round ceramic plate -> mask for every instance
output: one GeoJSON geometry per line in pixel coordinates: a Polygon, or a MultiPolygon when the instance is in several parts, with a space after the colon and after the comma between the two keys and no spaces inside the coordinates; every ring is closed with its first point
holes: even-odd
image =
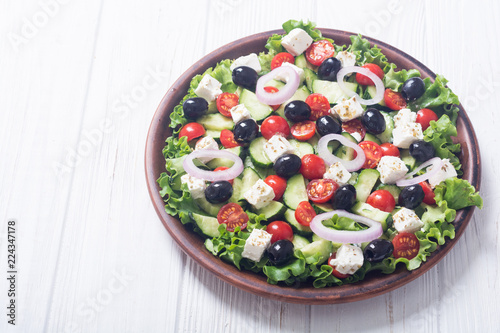
{"type": "MultiPolygon", "coordinates": [[[[264,46],[269,36],[275,33],[283,34],[282,29],[253,35],[233,42],[218,49],[206,56],[189,68],[172,86],[163,98],[152,120],[147,139],[145,157],[145,167],[148,190],[154,206],[163,224],[170,234],[187,255],[221,279],[241,289],[261,296],[288,302],[310,304],[322,304],[351,302],[370,298],[398,288],[422,275],[443,258],[451,249],[462,235],[470,220],[474,210],[470,207],[457,212],[456,221],[456,237],[438,248],[417,270],[407,271],[403,264],[393,273],[388,275],[372,272],[367,275],[364,280],[353,284],[317,289],[308,284],[296,288],[279,285],[267,284],[265,276],[248,271],[239,271],[236,267],[221,260],[206,250],[203,239],[183,225],[175,218],[165,213],[163,200],[159,194],[159,188],[156,180],[165,169],[165,162],[162,152],[166,138],[173,134],[169,126],[169,114],[187,93],[191,79],[223,59],[232,59],[254,52],[266,51],[264,46]]],[[[480,182],[480,159],[479,148],[475,134],[469,119],[464,109],[461,106],[457,122],[458,136],[456,141],[462,144],[462,151],[460,158],[464,173],[463,177],[479,190],[480,182]]],[[[424,77],[435,78],[435,74],[421,63],[398,49],[379,41],[365,37],[372,43],[378,45],[389,60],[397,65],[399,69],[417,68],[424,77]]],[[[328,29],[321,29],[324,36],[331,38],[339,45],[350,44],[350,37],[354,33],[328,29]]]]}

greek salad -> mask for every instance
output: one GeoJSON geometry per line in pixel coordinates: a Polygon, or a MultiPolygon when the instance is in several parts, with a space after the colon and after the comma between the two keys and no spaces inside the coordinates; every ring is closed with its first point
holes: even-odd
{"type": "Polygon", "coordinates": [[[359,35],[351,36],[351,45],[339,45],[327,38],[310,22],[290,20],[282,24],[286,34],[270,36],[266,44],[267,51],[224,60],[193,78],[185,97],[170,115],[174,135],[167,139],[163,152],[166,162],[166,171],[158,180],[166,211],[204,237],[207,250],[240,269],[263,273],[270,283],[292,285],[309,283],[318,288],[360,281],[371,271],[394,272],[399,262],[409,270],[417,269],[438,246],[455,237],[454,221],[457,210],[470,206],[482,207],[482,199],[471,184],[461,178],[460,145],[453,142],[452,137],[457,135],[456,123],[459,99],[446,85],[447,80],[439,74],[433,82],[415,69],[398,69],[381,51],[359,35]]]}

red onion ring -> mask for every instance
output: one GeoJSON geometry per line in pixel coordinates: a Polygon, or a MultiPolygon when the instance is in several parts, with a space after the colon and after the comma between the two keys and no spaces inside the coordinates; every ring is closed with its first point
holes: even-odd
{"type": "Polygon", "coordinates": [[[442,166],[442,160],[438,157],[434,157],[423,163],[417,168],[415,170],[396,182],[396,185],[400,187],[404,187],[412,185],[417,184],[430,178],[436,174],[440,170],[442,166]],[[424,168],[429,166],[433,164],[433,169],[417,177],[408,179],[424,168]]]}
{"type": "Polygon", "coordinates": [[[259,78],[256,85],[256,95],[258,100],[263,103],[269,105],[278,105],[283,103],[292,97],[298,87],[300,83],[300,79],[298,74],[292,67],[288,66],[281,66],[276,68],[269,73],[259,78]],[[285,86],[281,88],[278,92],[274,93],[269,93],[264,90],[265,85],[271,80],[281,74],[288,75],[288,79],[285,86]]]}
{"type": "Polygon", "coordinates": [[[231,180],[240,175],[244,167],[241,158],[235,154],[228,151],[204,149],[200,150],[194,151],[187,155],[183,162],[183,168],[190,176],[209,181],[231,180]],[[194,163],[193,160],[200,157],[221,158],[229,159],[235,162],[233,166],[223,172],[218,172],[203,170],[199,169],[194,163]]]}
{"type": "Polygon", "coordinates": [[[344,210],[336,210],[320,214],[313,218],[310,225],[311,230],[320,237],[327,240],[338,243],[359,243],[368,242],[378,238],[382,235],[383,232],[382,225],[378,222],[365,217],[350,213],[344,210]],[[369,226],[369,228],[364,230],[358,231],[337,230],[324,226],[322,222],[324,220],[332,218],[335,214],[341,217],[345,217],[350,218],[356,222],[364,224],[369,226]]]}
{"type": "Polygon", "coordinates": [[[337,81],[340,87],[344,93],[350,97],[355,96],[360,104],[369,105],[377,104],[383,99],[384,95],[385,88],[382,80],[375,74],[369,70],[365,68],[357,66],[349,66],[347,67],[343,67],[337,74],[337,81]],[[362,98],[355,92],[347,88],[343,80],[344,76],[353,72],[362,74],[370,78],[375,84],[376,90],[376,94],[374,98],[366,100],[362,98]]]}
{"type": "Polygon", "coordinates": [[[362,148],[348,139],[343,136],[339,134],[329,134],[320,138],[317,145],[318,149],[318,153],[328,165],[330,165],[336,162],[341,162],[347,170],[347,171],[351,172],[359,170],[363,165],[365,161],[366,157],[362,148]],[[328,148],[328,143],[333,140],[336,140],[345,146],[352,148],[356,151],[357,155],[356,158],[351,161],[346,161],[339,158],[332,154],[328,148]]]}

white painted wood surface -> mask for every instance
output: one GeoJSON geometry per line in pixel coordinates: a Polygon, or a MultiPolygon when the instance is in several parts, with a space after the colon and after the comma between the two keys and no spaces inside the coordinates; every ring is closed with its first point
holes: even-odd
{"type": "Polygon", "coordinates": [[[6,242],[7,220],[14,217],[18,222],[18,269],[17,326],[6,325],[7,285],[3,272],[0,276],[0,332],[423,332],[500,332],[499,250],[500,182],[498,145],[500,67],[497,58],[500,53],[500,4],[496,1],[295,1],[243,1],[239,0],[183,1],[96,0],[84,1],[55,0],[27,1],[0,1],[0,157],[0,267],[6,272],[6,242]],[[309,18],[321,27],[360,32],[398,47],[449,79],[451,88],[459,95],[476,130],[482,153],[484,210],[476,212],[466,232],[448,256],[421,278],[395,291],[366,301],[341,305],[310,306],[282,303],[254,296],[220,281],[183,254],[159,222],[146,191],[143,166],[144,143],[149,123],[162,96],[181,73],[208,52],[241,37],[276,28],[289,18],[309,18]]]}

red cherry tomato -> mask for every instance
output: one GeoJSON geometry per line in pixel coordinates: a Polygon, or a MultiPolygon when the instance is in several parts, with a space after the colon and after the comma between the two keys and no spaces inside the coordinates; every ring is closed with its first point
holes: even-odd
{"type": "Polygon", "coordinates": [[[388,89],[385,90],[384,95],[384,101],[387,107],[388,107],[392,110],[396,111],[401,109],[406,108],[407,104],[405,99],[402,97],[401,93],[396,92],[388,88],[388,89]]]}
{"type": "Polygon", "coordinates": [[[315,133],[316,129],[316,125],[315,122],[311,121],[306,121],[300,122],[294,124],[291,129],[292,136],[296,139],[300,141],[306,141],[313,137],[315,133]]]}
{"type": "Polygon", "coordinates": [[[334,56],[335,50],[333,44],[327,40],[318,40],[320,41],[313,42],[306,51],[306,58],[312,65],[319,66],[326,59],[334,56]]]}
{"type": "Polygon", "coordinates": [[[281,134],[285,138],[289,136],[290,132],[290,128],[288,123],[283,117],[279,116],[270,116],[263,121],[260,129],[263,137],[268,140],[275,134],[281,134]]]}
{"type": "Polygon", "coordinates": [[[185,136],[186,136],[188,142],[192,140],[193,139],[200,137],[205,134],[205,130],[203,126],[201,124],[194,122],[186,124],[182,127],[179,133],[179,138],[185,136]]]}
{"type": "Polygon", "coordinates": [[[358,144],[363,150],[365,154],[366,158],[364,165],[361,167],[366,169],[371,168],[375,168],[382,157],[382,150],[379,145],[371,141],[363,141],[358,144]]]}
{"type": "Polygon", "coordinates": [[[321,179],[326,171],[325,161],[320,157],[314,154],[305,154],[301,159],[301,163],[300,172],[305,178],[310,180],[315,179],[321,179]]]}
{"type": "Polygon", "coordinates": [[[342,129],[346,132],[351,133],[349,134],[355,133],[359,133],[361,137],[362,140],[366,134],[366,129],[362,124],[361,120],[358,118],[352,120],[345,122],[342,123],[342,129]]]}
{"type": "Polygon", "coordinates": [[[216,105],[219,112],[223,115],[227,117],[231,117],[230,109],[239,104],[239,99],[238,95],[226,92],[224,92],[217,97],[216,101],[216,105]]]}
{"type": "Polygon", "coordinates": [[[239,143],[235,141],[233,132],[229,130],[225,129],[221,131],[220,140],[222,145],[226,148],[233,148],[241,145],[239,143]]]}
{"type": "Polygon", "coordinates": [[[309,200],[310,200],[316,203],[324,203],[330,201],[334,196],[335,191],[340,187],[336,182],[331,179],[313,179],[307,186],[307,193],[309,200]]]}
{"type": "MultiPolygon", "coordinates": [[[[368,63],[364,65],[361,67],[368,69],[381,79],[383,79],[384,75],[384,71],[377,65],[372,63],[368,63]]],[[[374,85],[374,82],[368,77],[362,74],[358,73],[356,75],[356,80],[360,85],[364,85],[367,86],[374,85]]]]}
{"type": "Polygon", "coordinates": [[[222,207],[217,216],[217,221],[218,219],[219,224],[227,224],[226,229],[231,232],[233,232],[235,228],[239,226],[241,230],[245,229],[249,220],[248,216],[242,208],[241,206],[235,203],[228,203],[222,207]]]}
{"type": "Polygon", "coordinates": [[[423,202],[429,205],[433,205],[436,204],[435,198],[435,194],[427,181],[424,181],[418,184],[421,185],[424,192],[424,197],[423,202]]]}
{"type": "Polygon", "coordinates": [[[295,211],[295,217],[299,224],[306,226],[309,226],[312,220],[316,215],[316,213],[314,209],[311,204],[307,201],[304,201],[300,202],[296,210],[295,211]]]}
{"type": "Polygon", "coordinates": [[[336,270],[336,266],[331,263],[332,260],[336,258],[336,253],[333,253],[328,260],[328,262],[327,262],[330,267],[332,267],[332,275],[340,279],[343,279],[349,277],[350,275],[341,273],[336,270]]]}
{"type": "Polygon", "coordinates": [[[394,209],[396,204],[395,200],[393,196],[389,191],[385,190],[377,190],[372,193],[368,197],[366,202],[373,207],[388,213],[392,212],[394,209]]]}
{"type": "MultiPolygon", "coordinates": [[[[230,168],[223,166],[221,166],[216,168],[212,171],[223,171],[228,169],[230,168]]],[[[230,180],[227,181],[232,185],[233,185],[233,180],[232,179],[230,180]]]]}
{"type": "Polygon", "coordinates": [[[276,68],[281,66],[284,62],[288,62],[289,63],[294,64],[295,60],[294,56],[291,54],[286,52],[283,52],[276,54],[273,58],[271,62],[271,68],[272,70],[276,68]]]}
{"type": "Polygon", "coordinates": [[[293,231],[291,227],[288,223],[281,221],[274,221],[267,226],[266,231],[267,232],[272,235],[271,242],[272,243],[277,242],[275,241],[286,239],[290,241],[294,240],[293,239],[293,231]]]}
{"type": "MultiPolygon", "coordinates": [[[[267,86],[263,88],[265,89],[264,90],[269,93],[275,93],[279,91],[279,89],[275,87],[271,86],[267,86]]],[[[272,107],[273,111],[275,111],[281,106],[279,105],[271,105],[271,109],[272,107]]]]}
{"type": "Polygon", "coordinates": [[[328,115],[330,110],[330,105],[328,100],[324,95],[317,93],[313,93],[306,98],[305,102],[310,106],[311,110],[311,115],[309,119],[313,121],[315,121],[319,118],[323,116],[328,115]]]}
{"type": "Polygon", "coordinates": [[[419,251],[420,245],[418,238],[414,234],[406,232],[403,232],[396,235],[392,241],[394,248],[393,254],[395,258],[405,258],[409,260],[413,259],[417,255],[419,251]]]}
{"type": "Polygon", "coordinates": [[[284,193],[287,185],[287,181],[283,178],[276,175],[271,175],[267,177],[264,181],[266,184],[272,187],[275,195],[274,200],[276,201],[280,200],[284,193]]]}
{"type": "Polygon", "coordinates": [[[435,112],[429,109],[424,108],[426,109],[422,109],[417,112],[416,122],[421,124],[422,128],[423,131],[429,127],[430,123],[430,121],[435,121],[439,120],[435,112]]]}
{"type": "Polygon", "coordinates": [[[380,145],[380,146],[382,150],[382,156],[391,156],[400,157],[400,152],[398,148],[394,145],[390,143],[384,143],[380,145]]]}

